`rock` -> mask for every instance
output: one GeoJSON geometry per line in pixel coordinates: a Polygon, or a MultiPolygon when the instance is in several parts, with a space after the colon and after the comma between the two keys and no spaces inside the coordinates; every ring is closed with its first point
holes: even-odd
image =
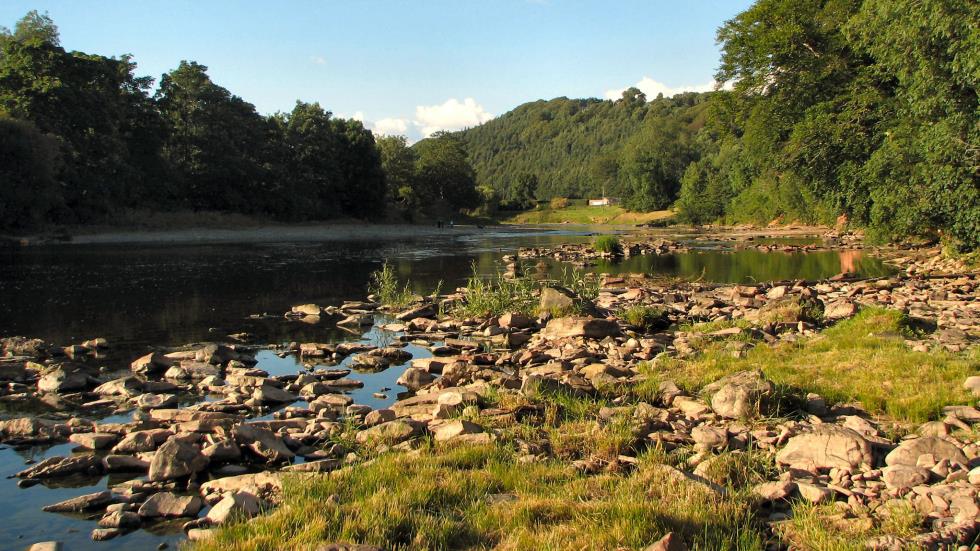
{"type": "Polygon", "coordinates": [[[576,297],[571,291],[561,288],[545,287],[541,289],[539,306],[539,310],[543,312],[549,312],[559,315],[566,314],[573,310],[576,304],[576,297]]]}
{"type": "Polygon", "coordinates": [[[812,393],[808,393],[806,396],[806,403],[805,407],[807,413],[818,416],[823,416],[828,414],[828,410],[825,399],[818,394],[812,393]]]}
{"type": "Polygon", "coordinates": [[[318,547],[314,549],[317,551],[383,551],[382,547],[360,544],[352,544],[340,542],[335,542],[331,543],[322,544],[318,547]]]}
{"type": "Polygon", "coordinates": [[[145,382],[138,377],[130,375],[106,382],[96,387],[93,392],[101,396],[120,396],[129,397],[137,395],[141,393],[145,382]]]}
{"type": "Polygon", "coordinates": [[[180,496],[170,492],[160,492],[151,496],[140,506],[138,513],[141,518],[176,517],[195,517],[203,506],[201,498],[194,496],[180,496]]]}
{"type": "Polygon", "coordinates": [[[882,469],[882,478],[887,488],[903,491],[927,483],[930,477],[930,471],[919,467],[903,465],[895,465],[882,469]]]}
{"type": "Polygon", "coordinates": [[[416,390],[427,384],[431,383],[435,378],[435,376],[423,370],[413,367],[408,367],[398,379],[396,383],[412,390],[416,390]]]}
{"type": "Polygon", "coordinates": [[[915,466],[922,455],[932,455],[936,462],[945,459],[951,463],[966,466],[970,463],[965,455],[955,444],[936,436],[927,436],[904,441],[886,456],[885,463],[890,466],[897,465],[915,466]]]}
{"type": "Polygon", "coordinates": [[[291,313],[302,316],[320,316],[322,311],[321,307],[315,304],[303,304],[301,305],[293,306],[291,309],[291,313]]]}
{"type": "MultiPolygon", "coordinates": [[[[114,446],[112,452],[120,454],[132,454],[152,451],[156,449],[158,440],[153,431],[136,431],[128,434],[117,444],[114,446]]],[[[169,431],[162,431],[169,436],[169,431]]]]}
{"type": "Polygon", "coordinates": [[[256,455],[269,463],[281,463],[290,461],[296,456],[285,444],[282,438],[269,430],[252,424],[245,423],[235,427],[234,434],[236,442],[242,447],[251,451],[256,455]]]}
{"type": "Polygon", "coordinates": [[[687,551],[687,547],[683,542],[680,537],[672,532],[669,532],[655,543],[645,548],[644,551],[687,551]]]}
{"type": "Polygon", "coordinates": [[[120,528],[124,529],[135,528],[139,526],[141,522],[140,517],[136,512],[118,510],[107,513],[97,524],[102,528],[120,528]]]}
{"type": "Polygon", "coordinates": [[[390,409],[380,409],[369,412],[365,417],[364,422],[365,427],[372,427],[395,419],[396,415],[394,411],[390,409]]]}
{"type": "Polygon", "coordinates": [[[691,435],[698,449],[707,451],[714,450],[721,450],[727,447],[728,443],[728,434],[726,428],[703,425],[699,425],[692,430],[691,435]]]}
{"type": "Polygon", "coordinates": [[[4,421],[0,421],[0,438],[5,442],[44,442],[58,438],[62,435],[54,422],[34,417],[24,417],[4,421]]]}
{"type": "Polygon", "coordinates": [[[141,458],[129,455],[107,455],[102,458],[102,465],[104,470],[111,473],[118,472],[145,472],[149,470],[150,462],[141,458]]]}
{"type": "Polygon", "coordinates": [[[253,494],[246,492],[229,492],[216,504],[207,512],[206,519],[213,524],[219,525],[224,523],[231,518],[250,518],[259,514],[262,510],[262,506],[258,498],[253,494]]]}
{"type": "Polygon", "coordinates": [[[776,454],[777,463],[806,470],[838,468],[845,469],[854,469],[864,465],[873,465],[873,457],[869,443],[859,434],[853,430],[832,425],[820,425],[812,432],[791,437],[785,447],[776,454]]]}
{"type": "Polygon", "coordinates": [[[206,541],[214,536],[215,533],[215,529],[197,528],[194,528],[187,530],[186,535],[189,541],[206,541]]]}
{"type": "Polygon", "coordinates": [[[274,497],[282,493],[282,477],[277,473],[264,471],[257,473],[252,473],[226,477],[209,481],[202,484],[200,490],[201,495],[210,502],[214,502],[213,497],[228,492],[247,492],[267,500],[274,500],[274,497]]]}
{"type": "Polygon", "coordinates": [[[110,448],[119,438],[118,434],[108,433],[76,433],[69,436],[69,441],[89,450],[98,450],[110,448]]]}
{"type": "Polygon", "coordinates": [[[965,381],[963,385],[964,389],[969,390],[974,397],[980,397],[980,376],[969,376],[965,381]]]}
{"type": "Polygon", "coordinates": [[[744,371],[735,373],[704,387],[703,394],[710,397],[710,403],[713,410],[720,416],[732,419],[752,419],[766,413],[775,390],[775,386],[767,379],[761,371],[744,371]]]}
{"type": "Polygon", "coordinates": [[[498,326],[505,329],[524,329],[532,327],[535,321],[529,317],[519,313],[504,313],[498,320],[498,326]]]}
{"type": "Polygon", "coordinates": [[[298,400],[298,396],[275,386],[267,384],[263,384],[253,391],[252,398],[261,403],[290,403],[298,400]]]}
{"type": "Polygon", "coordinates": [[[58,364],[45,369],[42,373],[37,385],[38,391],[60,393],[81,390],[89,386],[89,377],[80,369],[58,364]]]}
{"type": "Polygon", "coordinates": [[[357,443],[372,445],[384,444],[391,446],[406,441],[422,434],[423,425],[417,422],[407,419],[399,419],[392,421],[380,424],[360,432],[355,436],[357,443]]]}
{"type": "Polygon", "coordinates": [[[193,445],[177,438],[170,438],[156,451],[150,464],[148,476],[148,481],[165,481],[191,475],[204,470],[209,463],[209,459],[205,456],[193,445]]]}
{"type": "Polygon", "coordinates": [[[177,396],[173,394],[160,394],[146,393],[135,398],[134,402],[137,407],[141,409],[153,409],[175,407],[178,403],[177,396]]]}
{"type": "Polygon", "coordinates": [[[797,482],[797,489],[801,497],[807,501],[817,504],[826,502],[832,499],[833,495],[833,491],[827,488],[804,482],[797,482]]]}
{"type": "Polygon", "coordinates": [[[433,435],[435,441],[440,442],[445,442],[463,435],[477,434],[483,432],[483,427],[475,423],[464,420],[455,420],[440,425],[434,430],[433,435]]]}
{"type": "Polygon", "coordinates": [[[148,374],[165,370],[173,365],[173,360],[157,352],[153,352],[137,359],[132,362],[130,367],[132,371],[137,373],[148,374]]]}
{"type": "Polygon", "coordinates": [[[789,498],[797,488],[796,482],[787,480],[782,480],[778,481],[768,482],[757,485],[753,489],[753,493],[766,501],[771,501],[784,500],[789,498]]]}
{"type": "Polygon", "coordinates": [[[599,339],[620,334],[620,330],[616,322],[604,319],[585,317],[570,317],[551,319],[542,332],[544,336],[552,338],[581,337],[593,339],[599,339]]]}
{"type": "Polygon", "coordinates": [[[116,528],[98,528],[92,530],[91,535],[91,539],[94,541],[104,541],[109,540],[121,535],[122,531],[116,528]]]}
{"type": "Polygon", "coordinates": [[[45,542],[39,542],[32,545],[28,548],[28,551],[63,551],[63,547],[61,542],[53,541],[47,541],[45,542]]]}
{"type": "Polygon", "coordinates": [[[79,512],[93,509],[102,508],[114,501],[112,493],[108,491],[102,491],[72,498],[50,505],[45,506],[41,509],[46,512],[79,512]]]}
{"type": "Polygon", "coordinates": [[[54,456],[46,459],[16,474],[20,478],[48,478],[66,476],[78,473],[100,472],[102,467],[100,458],[94,455],[87,454],[67,457],[54,456]]]}
{"type": "Polygon", "coordinates": [[[337,459],[330,458],[313,461],[308,461],[304,463],[299,463],[287,466],[282,469],[285,472],[308,472],[319,473],[330,472],[339,469],[342,465],[341,461],[337,459]]]}
{"type": "Polygon", "coordinates": [[[355,370],[362,371],[372,371],[376,372],[386,370],[390,365],[389,360],[383,357],[369,354],[357,354],[352,357],[350,367],[355,370]]]}
{"type": "Polygon", "coordinates": [[[436,316],[436,309],[431,303],[427,303],[413,307],[396,315],[395,318],[400,321],[405,322],[413,320],[417,318],[430,318],[436,316]]]}
{"type": "Polygon", "coordinates": [[[828,320],[838,320],[852,317],[858,313],[858,305],[852,301],[846,300],[841,300],[827,305],[824,311],[824,318],[828,320]]]}

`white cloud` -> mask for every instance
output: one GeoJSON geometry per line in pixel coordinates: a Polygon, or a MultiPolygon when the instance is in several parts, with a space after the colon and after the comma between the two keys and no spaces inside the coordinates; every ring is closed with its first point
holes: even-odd
{"type": "MultiPolygon", "coordinates": [[[[687,92],[706,92],[715,90],[716,84],[714,81],[708,83],[697,85],[688,85],[676,87],[672,87],[648,77],[644,77],[633,86],[641,90],[646,96],[648,100],[653,100],[661,93],[666,97],[670,97],[677,94],[687,92]]],[[[620,99],[623,93],[627,88],[623,88],[607,90],[604,95],[605,99],[615,100],[620,99]]]]}
{"type": "Polygon", "coordinates": [[[451,131],[476,126],[488,121],[494,117],[472,98],[466,98],[461,102],[453,97],[442,104],[429,106],[417,106],[413,124],[418,127],[423,138],[427,137],[438,131],[451,131]]]}
{"type": "Polygon", "coordinates": [[[401,118],[384,118],[374,122],[372,129],[375,135],[387,135],[391,136],[400,135],[406,135],[409,127],[409,121],[401,118]]]}
{"type": "Polygon", "coordinates": [[[315,55],[314,56],[310,56],[310,61],[315,64],[318,65],[324,65],[326,64],[326,60],[324,57],[315,55]]]}
{"type": "Polygon", "coordinates": [[[350,118],[361,122],[363,123],[365,119],[364,114],[362,111],[356,111],[350,118]]]}

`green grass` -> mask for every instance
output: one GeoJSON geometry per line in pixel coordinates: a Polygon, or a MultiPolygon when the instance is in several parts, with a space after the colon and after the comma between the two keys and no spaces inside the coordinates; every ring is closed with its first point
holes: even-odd
{"type": "Polygon", "coordinates": [[[211,539],[191,547],[203,551],[314,549],[320,543],[337,541],[378,545],[385,549],[496,549],[500,550],[643,549],[671,530],[682,537],[690,549],[762,549],[764,545],[758,527],[753,524],[748,500],[715,495],[696,483],[678,480],[658,468],[656,454],[641,457],[638,467],[629,474],[583,475],[556,461],[517,463],[514,452],[500,445],[452,448],[442,451],[426,449],[416,454],[387,454],[372,462],[326,476],[286,478],[283,505],[265,517],[224,527],[211,539]],[[490,496],[503,496],[505,500],[495,502],[490,496]]]}
{"type": "Polygon", "coordinates": [[[595,250],[602,253],[615,254],[620,254],[622,251],[622,247],[618,238],[611,235],[602,235],[596,237],[593,244],[595,250]]]}
{"type": "Polygon", "coordinates": [[[506,223],[519,224],[540,224],[559,223],[582,224],[588,225],[595,224],[634,224],[656,222],[673,219],[674,213],[670,211],[656,211],[648,213],[632,213],[618,206],[591,207],[586,204],[579,203],[556,209],[543,206],[532,210],[518,213],[502,221],[506,223]]]}
{"type": "Polygon", "coordinates": [[[481,276],[474,265],[472,274],[467,282],[465,300],[456,306],[454,312],[457,316],[479,318],[500,315],[510,312],[519,313],[533,317],[538,314],[539,297],[538,292],[542,286],[556,283],[572,291],[583,303],[576,305],[573,311],[558,313],[562,315],[580,313],[585,310],[585,304],[597,298],[600,286],[598,277],[594,274],[566,268],[557,282],[549,281],[538,281],[526,275],[508,279],[499,273],[486,277],[481,276]]]}
{"type": "Polygon", "coordinates": [[[793,517],[789,522],[781,526],[777,531],[785,540],[794,544],[792,548],[826,551],[862,551],[867,549],[865,542],[871,538],[885,535],[903,538],[910,538],[919,533],[924,521],[923,517],[907,502],[887,506],[887,513],[880,522],[867,517],[845,519],[840,513],[839,509],[831,505],[815,505],[804,502],[796,502],[793,507],[793,517]]]}
{"type": "Polygon", "coordinates": [[[903,343],[910,334],[904,316],[896,311],[868,307],[852,319],[841,322],[812,338],[774,346],[758,345],[740,359],[724,349],[724,343],[709,345],[701,355],[692,360],[666,360],[643,368],[650,380],[644,385],[649,392],[659,380],[671,379],[683,387],[694,390],[734,372],[750,369],[760,369],[774,382],[803,394],[810,392],[821,394],[831,403],[858,401],[872,413],[887,414],[897,420],[916,423],[939,417],[943,406],[970,403],[970,396],[962,387],[963,380],[980,372],[980,354],[975,348],[965,356],[942,351],[914,352],[903,343]]]}

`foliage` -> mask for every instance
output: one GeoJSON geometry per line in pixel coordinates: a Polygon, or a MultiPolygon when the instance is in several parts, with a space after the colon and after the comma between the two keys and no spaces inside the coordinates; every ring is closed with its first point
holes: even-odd
{"type": "Polygon", "coordinates": [[[499,273],[485,278],[480,276],[474,263],[473,272],[466,285],[465,300],[456,307],[456,315],[466,317],[483,317],[503,314],[510,312],[534,315],[537,304],[537,298],[535,294],[538,286],[536,282],[529,277],[508,278],[499,273]]]}
{"type": "Polygon", "coordinates": [[[464,142],[455,135],[442,132],[438,132],[431,137],[421,141],[412,147],[417,155],[415,185],[412,190],[412,194],[434,211],[440,210],[449,215],[462,209],[472,209],[479,206],[480,196],[476,189],[476,183],[474,171],[468,157],[464,142]]]}
{"type": "Polygon", "coordinates": [[[53,208],[53,202],[58,195],[56,176],[59,161],[57,140],[49,135],[44,135],[31,123],[0,117],[0,218],[4,226],[16,229],[32,228],[44,222],[43,216],[53,208]]]}
{"type": "Polygon", "coordinates": [[[622,253],[622,248],[618,238],[612,235],[602,235],[595,238],[593,245],[595,250],[602,253],[617,254],[622,253]]]}
{"type": "Polygon", "coordinates": [[[562,209],[566,208],[570,206],[570,202],[568,198],[564,197],[556,197],[552,198],[549,204],[550,208],[554,210],[562,209]]]}

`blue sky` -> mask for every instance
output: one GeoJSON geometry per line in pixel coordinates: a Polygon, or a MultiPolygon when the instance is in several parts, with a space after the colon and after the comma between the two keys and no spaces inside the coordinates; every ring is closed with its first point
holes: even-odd
{"type": "Polygon", "coordinates": [[[552,0],[447,1],[283,1],[177,0],[158,1],[118,0],[3,0],[0,4],[0,25],[10,27],[29,10],[47,11],[59,27],[65,48],[106,55],[133,54],[141,73],[157,78],[186,58],[207,65],[213,80],[254,104],[261,113],[290,110],[295,100],[316,101],[338,115],[361,117],[369,128],[418,138],[433,131],[477,124],[529,100],[558,97],[605,97],[638,82],[648,94],[709,87],[719,58],[714,39],[717,27],[750,4],[749,0],[663,0],[600,2],[552,0]]]}

